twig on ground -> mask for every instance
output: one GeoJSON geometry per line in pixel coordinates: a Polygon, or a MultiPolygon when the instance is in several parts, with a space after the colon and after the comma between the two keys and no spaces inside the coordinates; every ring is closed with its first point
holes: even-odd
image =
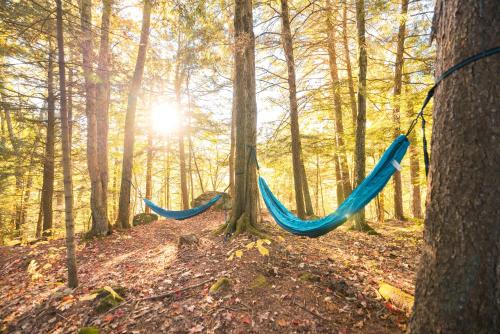
{"type": "Polygon", "coordinates": [[[292,304],[296,305],[297,306],[306,311],[312,315],[324,321],[328,322],[332,321],[331,320],[322,316],[318,313],[314,311],[310,310],[304,306],[292,300],[292,304]]]}

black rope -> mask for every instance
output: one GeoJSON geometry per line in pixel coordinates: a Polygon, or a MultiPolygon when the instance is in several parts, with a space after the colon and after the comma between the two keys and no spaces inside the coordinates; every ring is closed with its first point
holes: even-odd
{"type": "Polygon", "coordinates": [[[420,117],[422,124],[423,147],[424,159],[426,175],[428,175],[429,167],[429,162],[430,162],[425,131],[425,127],[426,123],[424,116],[424,110],[427,105],[430,101],[434,95],[436,89],[441,82],[455,72],[464,67],[481,59],[500,53],[500,47],[496,47],[481,52],[469,57],[454,65],[445,71],[443,73],[436,81],[434,85],[430,88],[419,112],[416,116],[415,119],[411,122],[406,135],[408,137],[415,127],[420,117]]]}

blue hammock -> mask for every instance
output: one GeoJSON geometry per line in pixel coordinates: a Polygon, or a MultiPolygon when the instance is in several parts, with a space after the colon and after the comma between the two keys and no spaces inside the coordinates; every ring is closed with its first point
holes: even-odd
{"type": "Polygon", "coordinates": [[[384,153],[380,160],[373,170],[339,207],[336,211],[322,218],[313,220],[301,220],[286,208],[274,195],[263,178],[259,176],[259,186],[266,206],[276,222],[284,229],[294,234],[311,237],[317,237],[328,233],[342,224],[355,213],[367,205],[384,187],[395,172],[406,152],[409,145],[409,142],[406,136],[400,134],[384,153]]]}
{"type": "Polygon", "coordinates": [[[182,220],[193,217],[200,214],[204,212],[208,209],[220,199],[223,195],[217,195],[208,202],[204,204],[197,207],[186,210],[178,211],[172,211],[164,209],[158,206],[154,203],[147,199],[143,199],[145,204],[149,207],[156,213],[164,217],[177,220],[182,220]]]}

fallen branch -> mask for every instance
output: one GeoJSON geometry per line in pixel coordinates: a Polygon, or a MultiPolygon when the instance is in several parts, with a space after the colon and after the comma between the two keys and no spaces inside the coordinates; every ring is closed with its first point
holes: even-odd
{"type": "Polygon", "coordinates": [[[194,285],[188,286],[180,289],[167,292],[162,294],[145,297],[136,299],[133,301],[140,301],[149,300],[160,299],[165,298],[184,291],[198,287],[203,285],[212,281],[212,279],[208,279],[208,280],[203,281],[194,285]]]}

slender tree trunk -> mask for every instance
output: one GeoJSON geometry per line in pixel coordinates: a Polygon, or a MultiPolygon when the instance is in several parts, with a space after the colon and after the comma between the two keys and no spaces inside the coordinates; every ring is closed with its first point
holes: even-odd
{"type": "Polygon", "coordinates": [[[89,174],[91,182],[91,193],[90,202],[92,218],[92,228],[90,232],[91,235],[106,235],[108,227],[106,213],[106,209],[102,200],[104,195],[102,187],[98,149],[99,144],[97,140],[97,134],[99,130],[97,126],[96,103],[97,92],[93,68],[94,58],[93,48],[92,5],[91,0],[82,0],[81,3],[82,56],[83,69],[85,81],[86,108],[87,124],[87,159],[89,174]]]}
{"type": "Polygon", "coordinates": [[[295,199],[297,214],[300,218],[305,218],[306,213],[305,210],[303,189],[301,173],[301,145],[297,102],[295,64],[293,52],[293,44],[291,32],[289,15],[288,0],[281,0],[281,19],[282,25],[281,38],[287,65],[289,93],[290,113],[291,136],[292,148],[292,162],[294,181],[295,199]]]}
{"type": "Polygon", "coordinates": [[[328,50],[329,58],[330,75],[332,80],[333,95],[334,99],[335,120],[336,140],[337,140],[338,156],[340,167],[341,178],[343,193],[343,198],[347,198],[352,191],[351,181],[349,175],[349,169],[347,161],[346,151],[344,141],[344,135],[342,115],[342,105],[340,93],[340,84],[337,65],[337,58],[335,44],[335,23],[332,14],[332,9],[330,0],[326,1],[328,6],[327,21],[328,50]]]}
{"type": "Polygon", "coordinates": [[[352,116],[352,120],[353,130],[354,131],[356,127],[357,111],[356,99],[355,94],[351,63],[350,58],[350,53],[348,40],[347,21],[347,0],[344,0],[342,9],[343,13],[342,20],[343,39],[342,37],[343,46],[345,53],[345,57],[346,67],[348,82],[349,94],[349,98],[352,116]]]}
{"type": "MultiPolygon", "coordinates": [[[[43,214],[43,207],[40,205],[40,209],[38,213],[38,217],[37,221],[35,237],[38,239],[42,236],[42,232],[43,214]]],[[[39,203],[41,203],[42,199],[42,191],[40,190],[38,195],[38,199],[39,203]]]]}
{"type": "MultiPolygon", "coordinates": [[[[358,39],[358,63],[359,67],[358,80],[358,92],[357,97],[358,101],[356,129],[355,134],[355,186],[359,185],[365,178],[365,147],[366,125],[366,94],[367,58],[365,34],[365,4],[364,0],[356,0],[356,16],[358,39]]],[[[355,216],[355,222],[354,229],[362,231],[370,231],[372,230],[365,220],[365,212],[363,208],[355,216]]]]}
{"type": "Polygon", "coordinates": [[[135,116],[138,96],[141,85],[146,57],[147,46],[149,37],[149,32],[152,4],[152,0],[145,0],[144,3],[141,33],[137,58],[134,73],[131,84],[129,93],[125,124],[124,151],[122,169],[122,173],[119,202],[118,223],[121,228],[130,228],[130,199],[132,179],[133,159],[133,155],[135,139],[135,116]]]}
{"type": "MultiPolygon", "coordinates": [[[[408,7],[408,0],[401,0],[401,15],[397,39],[397,46],[395,66],[394,89],[394,101],[393,120],[394,136],[395,138],[401,134],[400,108],[401,100],[400,101],[402,86],[402,74],[404,62],[404,46],[406,31],[406,18],[408,7]]],[[[394,193],[394,218],[398,220],[404,220],[402,190],[402,180],[400,171],[398,171],[393,175],[394,193]]]]}
{"type": "Polygon", "coordinates": [[[63,17],[61,0],[56,0],[57,10],[57,35],[58,57],[60,96],[61,129],[62,139],[63,171],[65,203],[65,216],[66,238],[67,257],[68,279],[68,286],[75,289],[78,285],[76,257],[74,234],[73,207],[73,192],[72,173],[71,150],[69,139],[69,129],[67,107],[64,50],[63,23],[63,17]]]}
{"type": "MultiPolygon", "coordinates": [[[[411,190],[412,206],[412,214],[414,218],[423,218],[421,198],[420,177],[420,164],[419,159],[421,153],[419,149],[421,147],[415,130],[409,135],[409,139],[412,145],[411,144],[409,148],[410,162],[410,176],[411,184],[412,192],[411,190]]],[[[410,85],[405,85],[406,111],[408,118],[415,117],[414,108],[411,96],[410,85]]]]}
{"type": "Polygon", "coordinates": [[[43,172],[42,191],[40,211],[43,213],[42,229],[42,233],[45,237],[51,235],[53,227],[53,211],[52,207],[54,188],[54,176],[55,146],[55,107],[54,84],[54,52],[49,39],[49,49],[47,73],[47,124],[45,144],[45,151],[43,163],[43,172]]]}
{"type": "Polygon", "coordinates": [[[164,199],[166,208],[170,208],[170,140],[167,136],[166,140],[166,144],[164,160],[165,171],[164,178],[164,183],[165,187],[164,192],[165,199],[164,199]]]}
{"type": "MultiPolygon", "coordinates": [[[[203,193],[205,192],[203,182],[200,171],[199,166],[197,162],[196,156],[194,150],[192,154],[193,156],[193,161],[196,171],[198,178],[199,183],[201,191],[201,193],[203,193]]],[[[190,147],[192,147],[191,138],[190,140],[190,147]]]]}
{"type": "MultiPolygon", "coordinates": [[[[146,170],[146,190],[145,197],[150,200],[152,199],[152,179],[153,157],[153,145],[152,126],[150,125],[148,130],[147,141],[147,147],[146,170]]],[[[146,205],[145,209],[145,213],[150,214],[151,210],[149,206],[146,205]]]]}
{"type": "MultiPolygon", "coordinates": [[[[345,200],[343,188],[342,178],[338,154],[339,153],[335,152],[333,157],[334,161],[335,170],[336,186],[336,190],[337,204],[339,207],[341,203],[345,200]]],[[[338,147],[337,140],[337,139],[335,139],[336,143],[336,151],[338,147]]]]}
{"type": "MultiPolygon", "coordinates": [[[[182,209],[185,210],[189,209],[189,196],[187,184],[186,159],[184,139],[184,133],[185,129],[181,124],[178,133],[179,158],[180,172],[180,179],[181,199],[182,209]]],[[[180,62],[181,62],[178,51],[177,68],[176,67],[175,83],[175,90],[177,106],[177,111],[179,115],[179,118],[182,122],[184,118],[184,114],[181,108],[181,87],[184,77],[180,62]]]]}
{"type": "Polygon", "coordinates": [[[306,213],[307,216],[311,216],[314,215],[314,211],[310,192],[309,187],[305,165],[303,159],[303,157],[301,157],[301,174],[303,190],[305,207],[306,213]]]}
{"type": "Polygon", "coordinates": [[[102,213],[102,217],[100,221],[100,225],[94,228],[96,234],[104,234],[108,232],[108,185],[109,181],[108,152],[109,107],[110,103],[110,71],[109,64],[111,55],[110,50],[109,32],[110,28],[111,10],[113,0],[103,0],[100,37],[100,44],[97,73],[99,80],[97,84],[96,99],[96,112],[97,132],[96,136],[98,164],[100,176],[98,180],[101,183],[97,185],[100,195],[99,202],[100,210],[102,213]]]}
{"type": "MultiPolygon", "coordinates": [[[[10,110],[10,106],[6,103],[2,101],[5,113],[5,118],[7,126],[9,137],[14,154],[16,157],[16,163],[14,167],[15,185],[15,192],[16,196],[15,205],[15,217],[14,221],[15,225],[15,229],[19,237],[21,235],[22,219],[22,195],[24,187],[23,176],[24,172],[22,167],[23,163],[19,146],[18,140],[14,131],[10,110]]],[[[4,99],[2,95],[2,99],[4,99]]]]}
{"type": "MultiPolygon", "coordinates": [[[[443,81],[435,91],[428,203],[425,222],[424,241],[416,283],[414,312],[410,322],[410,333],[500,333],[500,234],[499,221],[500,213],[499,198],[500,180],[499,175],[500,153],[498,143],[498,130],[500,126],[500,114],[498,110],[498,97],[500,93],[500,84],[495,73],[500,73],[500,58],[498,54],[461,68],[443,81]]],[[[476,1],[470,0],[437,0],[434,25],[437,46],[436,77],[461,60],[488,49],[498,46],[500,31],[500,14],[497,0],[476,1]]]]}

